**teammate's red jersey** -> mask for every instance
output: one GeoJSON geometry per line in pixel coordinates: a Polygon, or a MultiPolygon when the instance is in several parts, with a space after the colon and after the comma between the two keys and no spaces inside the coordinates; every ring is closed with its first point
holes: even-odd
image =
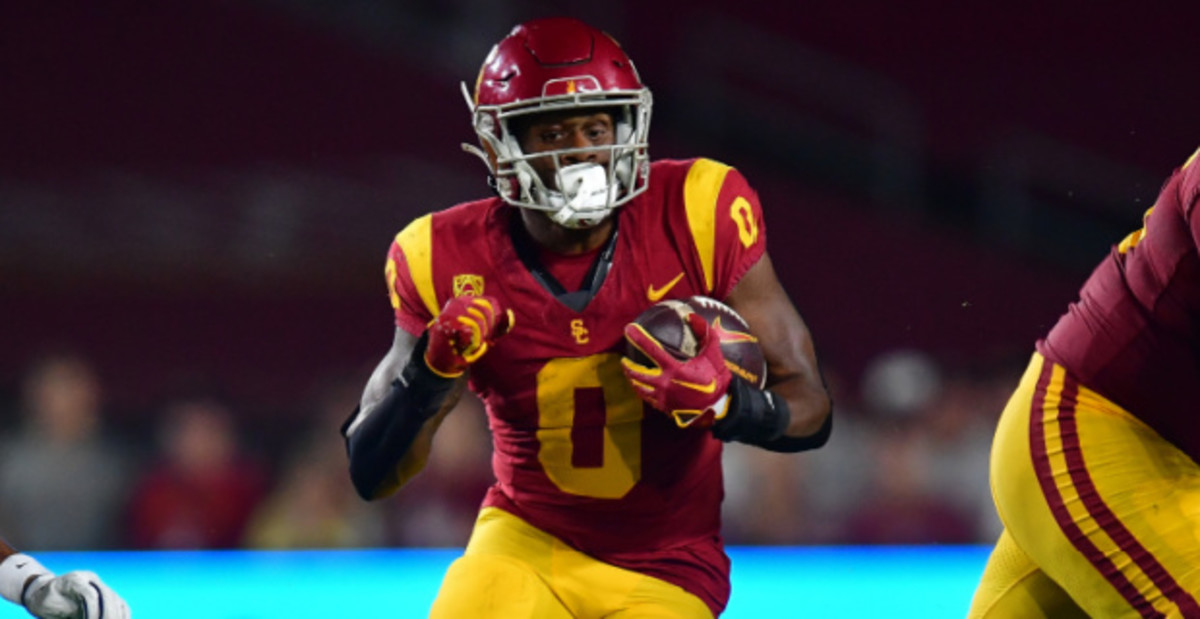
{"type": "Polygon", "coordinates": [[[1066,367],[1079,381],[1130,411],[1196,460],[1200,454],[1200,242],[1200,216],[1195,209],[1200,188],[1200,170],[1195,155],[1167,181],[1155,204],[1145,217],[1144,227],[1116,246],[1082,286],[1080,296],[1037,348],[1048,359],[1066,367]]]}
{"type": "Polygon", "coordinates": [[[493,438],[493,468],[497,481],[483,502],[511,512],[578,549],[601,560],[675,583],[704,600],[718,614],[729,596],[728,563],[720,536],[719,512],[722,498],[721,445],[708,431],[679,429],[664,415],[646,408],[625,379],[620,364],[624,326],[655,301],[701,294],[723,299],[763,253],[766,241],[758,197],[738,172],[713,160],[655,161],[648,190],[617,211],[617,234],[608,276],[589,303],[578,312],[561,302],[540,283],[520,259],[509,228],[517,211],[496,198],[467,203],[417,219],[398,235],[389,253],[387,274],[398,327],[419,335],[449,297],[464,294],[488,294],[515,312],[515,327],[470,369],[470,387],[486,405],[493,438]]]}

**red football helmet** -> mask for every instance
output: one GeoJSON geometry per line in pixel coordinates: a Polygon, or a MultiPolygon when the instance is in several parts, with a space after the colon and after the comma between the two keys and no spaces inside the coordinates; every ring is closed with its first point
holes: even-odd
{"type": "Polygon", "coordinates": [[[462,89],[473,115],[473,125],[486,152],[466,143],[463,148],[481,157],[494,178],[499,195],[511,205],[547,211],[552,220],[566,227],[584,228],[596,225],[616,208],[645,190],[649,175],[648,134],[652,97],[641,81],[632,62],[611,36],[573,18],[547,18],[522,23],[491,49],[479,73],[473,98],[464,83],[462,89]],[[615,144],[530,155],[522,152],[518,137],[510,130],[510,121],[517,116],[580,109],[614,109],[615,144]],[[610,150],[609,164],[584,163],[564,166],[559,162],[564,154],[610,150]],[[547,187],[528,160],[549,155],[554,162],[556,187],[547,187]]]}

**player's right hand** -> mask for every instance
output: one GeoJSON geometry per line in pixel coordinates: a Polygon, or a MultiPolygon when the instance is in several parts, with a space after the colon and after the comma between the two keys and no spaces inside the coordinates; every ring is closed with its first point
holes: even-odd
{"type": "Polygon", "coordinates": [[[24,596],[26,609],[33,615],[42,619],[129,619],[131,614],[125,601],[99,579],[97,575],[88,571],[73,571],[57,576],[48,573],[38,576],[28,587],[24,596]]]}
{"type": "Polygon", "coordinates": [[[487,296],[460,296],[449,300],[439,315],[427,326],[428,340],[425,355],[425,363],[435,374],[450,378],[462,375],[468,366],[487,352],[489,345],[512,328],[514,318],[511,310],[502,308],[495,298],[487,296]]]}
{"type": "Polygon", "coordinates": [[[701,343],[697,354],[690,359],[680,360],[666,350],[662,344],[643,327],[635,322],[627,324],[624,332],[626,340],[648,357],[653,365],[643,365],[626,356],[621,360],[624,372],[636,394],[653,407],[670,415],[679,427],[709,427],[715,420],[723,418],[729,408],[730,400],[728,392],[732,374],[726,365],[720,347],[721,327],[709,324],[699,313],[687,314],[687,323],[701,343]]]}

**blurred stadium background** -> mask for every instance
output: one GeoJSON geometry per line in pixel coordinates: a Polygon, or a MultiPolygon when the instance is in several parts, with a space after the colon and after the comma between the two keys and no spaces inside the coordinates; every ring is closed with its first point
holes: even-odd
{"type": "MultiPolygon", "coordinates": [[[[1038,336],[1052,324],[1107,246],[1137,226],[1165,176],[1198,145],[1190,28],[1200,10],[1187,3],[976,3],[629,1],[615,2],[291,0],[36,3],[0,0],[0,532],[24,550],[57,551],[455,547],[462,544],[488,476],[486,432],[478,404],[470,400],[440,435],[434,461],[412,488],[386,503],[365,506],[351,495],[336,430],[374,364],[390,345],[392,326],[382,275],[383,256],[394,233],[416,215],[485,193],[483,168],[458,147],[474,140],[457,83],[472,83],[483,55],[514,24],[534,16],[569,13],[601,26],[623,43],[655,94],[651,153],[657,157],[709,156],[738,166],[761,192],[778,274],[813,331],[836,402],[838,421],[831,444],[819,452],[783,458],[734,447],[728,451],[727,539],[732,545],[843,549],[900,547],[969,552],[959,598],[968,600],[984,547],[999,531],[988,497],[986,469],[991,426],[1038,336]]],[[[97,561],[151,561],[123,551],[97,561]]]]}

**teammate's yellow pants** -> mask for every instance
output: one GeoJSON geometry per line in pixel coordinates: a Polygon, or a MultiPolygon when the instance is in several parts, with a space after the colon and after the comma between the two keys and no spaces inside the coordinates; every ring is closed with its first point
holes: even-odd
{"type": "MultiPolygon", "coordinates": [[[[998,423],[991,458],[991,489],[1005,529],[986,566],[969,614],[971,618],[1107,617],[1200,617],[1200,466],[1128,412],[1074,380],[1061,368],[1035,355],[998,423]]],[[[1200,414],[1200,402],[1197,411],[1178,411],[1182,415],[1200,414]]]]}

